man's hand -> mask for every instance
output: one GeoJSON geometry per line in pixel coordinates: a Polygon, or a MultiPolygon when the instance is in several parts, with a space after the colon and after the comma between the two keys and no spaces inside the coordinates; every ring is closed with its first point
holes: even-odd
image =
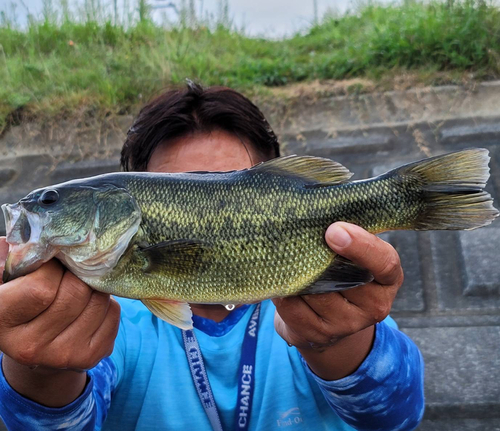
{"type": "MultiPolygon", "coordinates": [[[[11,281],[0,286],[0,350],[5,353],[2,364],[6,379],[15,390],[25,396],[45,405],[56,407],[68,404],[78,397],[85,387],[87,376],[83,371],[92,368],[103,358],[111,354],[119,325],[120,307],[109,295],[95,291],[63,268],[59,262],[53,259],[32,273],[11,281]]],[[[8,247],[3,236],[0,240],[0,274],[3,270],[8,247]]]]}
{"type": "Polygon", "coordinates": [[[336,380],[354,372],[364,360],[370,351],[374,335],[374,324],[383,320],[388,315],[397,292],[403,281],[403,274],[398,254],[392,246],[361,228],[351,224],[339,222],[330,226],[325,235],[326,241],[332,250],[370,271],[375,279],[368,284],[344,291],[321,294],[274,299],[277,310],[275,317],[275,329],[288,343],[297,347],[312,370],[325,380],[336,380]]]}

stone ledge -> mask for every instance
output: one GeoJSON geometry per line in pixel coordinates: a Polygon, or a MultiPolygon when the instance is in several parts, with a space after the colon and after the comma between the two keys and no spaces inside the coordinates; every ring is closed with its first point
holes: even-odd
{"type": "Polygon", "coordinates": [[[500,419],[453,419],[441,420],[424,420],[417,429],[419,431],[500,431],[500,419]]]}
{"type": "Polygon", "coordinates": [[[449,86],[418,88],[402,91],[376,92],[353,96],[343,96],[320,98],[310,102],[298,97],[290,102],[288,110],[288,119],[283,122],[283,111],[270,116],[271,123],[282,124],[278,132],[288,131],[293,134],[314,130],[324,130],[328,132],[348,128],[357,128],[369,125],[388,125],[426,123],[437,125],[444,121],[473,117],[480,117],[497,116],[500,111],[500,81],[479,84],[473,88],[465,88],[461,86],[449,86]]]}
{"type": "Polygon", "coordinates": [[[400,328],[421,328],[444,327],[466,327],[470,326],[474,327],[483,326],[500,326],[500,314],[480,314],[475,310],[462,311],[460,315],[447,313],[446,314],[437,316],[433,315],[411,315],[406,312],[402,312],[394,310],[391,314],[398,324],[400,328]]]}
{"type": "Polygon", "coordinates": [[[405,276],[405,280],[394,302],[393,307],[393,312],[423,312],[425,308],[420,256],[418,250],[418,232],[409,232],[395,231],[383,233],[380,237],[391,244],[396,250],[400,257],[405,276]]]}
{"type": "Polygon", "coordinates": [[[431,250],[434,262],[434,269],[439,309],[444,311],[459,309],[496,310],[500,309],[499,278],[497,251],[498,244],[500,240],[500,228],[498,222],[491,226],[477,230],[466,232],[431,232],[431,250]]]}
{"type": "Polygon", "coordinates": [[[498,353],[500,349],[500,332],[498,326],[483,326],[479,327],[460,327],[406,328],[402,329],[415,342],[422,352],[425,362],[425,377],[426,419],[487,418],[500,418],[500,357],[498,353]]]}

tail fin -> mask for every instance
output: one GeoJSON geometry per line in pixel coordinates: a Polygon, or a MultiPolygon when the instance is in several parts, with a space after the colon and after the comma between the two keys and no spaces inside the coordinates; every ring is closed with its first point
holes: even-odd
{"type": "Polygon", "coordinates": [[[423,191],[423,198],[426,204],[425,208],[417,218],[412,228],[418,230],[432,230],[436,229],[459,230],[469,230],[488,225],[499,215],[499,211],[493,206],[493,198],[483,190],[489,177],[489,170],[488,163],[490,159],[486,149],[468,149],[462,151],[446,154],[410,164],[397,169],[395,173],[404,178],[409,176],[417,179],[423,191]]]}

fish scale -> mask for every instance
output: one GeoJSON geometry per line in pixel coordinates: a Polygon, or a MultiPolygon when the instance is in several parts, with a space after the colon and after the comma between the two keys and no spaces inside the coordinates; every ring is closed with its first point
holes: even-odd
{"type": "Polygon", "coordinates": [[[222,173],[185,173],[181,174],[117,173],[69,182],[32,192],[17,204],[3,207],[7,224],[7,239],[11,247],[3,279],[22,275],[56,255],[70,270],[95,289],[121,296],[140,299],[157,316],[184,329],[191,327],[189,303],[235,304],[257,302],[268,298],[336,291],[366,283],[373,278],[368,271],[337,255],[326,244],[324,234],[329,225],[337,221],[352,222],[374,233],[397,229],[472,229],[489,224],[498,214],[489,195],[483,190],[489,175],[487,150],[470,149],[408,164],[378,177],[362,181],[348,182],[351,174],[345,167],[328,159],[292,156],[275,159],[246,170],[222,173]],[[37,240],[24,241],[28,228],[41,234],[37,240]],[[46,190],[52,191],[50,205],[42,202],[46,190]],[[54,205],[54,192],[60,197],[54,205]]]}
{"type": "MultiPolygon", "coordinates": [[[[401,218],[408,217],[415,206],[411,199],[405,203],[410,212],[402,211],[400,186],[397,180],[390,179],[344,184],[329,187],[305,189],[286,177],[266,178],[265,174],[239,178],[237,173],[234,179],[227,184],[214,183],[206,190],[202,182],[186,180],[172,186],[173,191],[156,179],[135,178],[127,186],[134,196],[147,195],[146,200],[137,199],[143,215],[142,225],[146,235],[156,242],[180,238],[204,240],[213,245],[214,258],[209,267],[203,271],[177,279],[166,280],[165,274],[154,275],[138,293],[141,297],[163,298],[194,303],[228,303],[227,286],[231,285],[235,292],[231,297],[231,302],[241,303],[258,301],[274,296],[285,296],[298,294],[328,268],[335,256],[324,241],[324,233],[329,224],[339,220],[353,222],[374,232],[397,227],[401,218]],[[214,197],[219,197],[227,203],[222,208],[214,197]],[[192,205],[202,197],[204,206],[192,205]],[[241,205],[246,202],[253,202],[247,208],[241,205]],[[404,215],[398,217],[398,210],[404,215]]],[[[116,270],[110,277],[102,279],[102,287],[114,293],[129,295],[124,284],[119,285],[120,275],[116,270]]],[[[133,277],[126,285],[137,285],[144,277],[142,271],[133,272],[127,267],[127,277],[133,277]]]]}

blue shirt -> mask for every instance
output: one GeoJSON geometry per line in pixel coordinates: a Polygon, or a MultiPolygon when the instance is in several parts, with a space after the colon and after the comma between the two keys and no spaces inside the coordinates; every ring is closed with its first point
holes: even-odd
{"type": "MultiPolygon", "coordinates": [[[[390,317],[376,326],[374,345],[368,357],[352,375],[336,381],[324,381],[311,371],[296,349],[289,346],[274,330],[274,304],[265,300],[262,305],[256,356],[255,390],[249,430],[353,430],[413,430],[423,416],[423,361],[419,351],[410,339],[398,330],[390,317]]],[[[189,370],[180,329],[156,318],[138,301],[119,298],[122,311],[120,328],[113,353],[88,372],[90,378],[83,394],[71,404],[62,408],[49,408],[30,401],[14,391],[0,373],[0,414],[9,430],[83,430],[144,431],[197,429],[211,431],[210,424],[200,402],[189,370]]],[[[207,372],[224,430],[232,429],[236,412],[238,368],[243,335],[254,306],[244,306],[235,310],[221,324],[195,316],[195,333],[202,351],[207,372]]]]}

